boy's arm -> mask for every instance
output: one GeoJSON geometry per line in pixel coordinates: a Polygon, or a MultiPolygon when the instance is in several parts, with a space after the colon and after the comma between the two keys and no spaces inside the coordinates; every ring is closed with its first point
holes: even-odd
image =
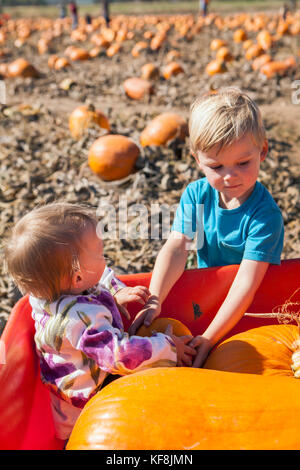
{"type": "Polygon", "coordinates": [[[135,334],[136,330],[144,323],[148,327],[152,322],[160,313],[160,306],[167,296],[172,287],[182,274],[185,268],[188,253],[187,246],[190,239],[181,233],[180,232],[172,231],[167,241],[160,251],[157,257],[154,268],[149,289],[150,289],[151,295],[144,309],[140,311],[132,323],[129,330],[129,334],[135,334]]]}
{"type": "Polygon", "coordinates": [[[212,347],[231,330],[242,317],[251,303],[257,290],[263,279],[270,263],[244,259],[241,263],[235,278],[225,299],[218,311],[215,317],[206,330],[202,335],[197,337],[191,342],[190,346],[199,346],[198,353],[193,364],[194,367],[201,367],[212,347]]]}

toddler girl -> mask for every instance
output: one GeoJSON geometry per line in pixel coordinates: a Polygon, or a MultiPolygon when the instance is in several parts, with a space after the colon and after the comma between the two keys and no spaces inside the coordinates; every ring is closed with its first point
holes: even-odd
{"type": "Polygon", "coordinates": [[[191,365],[191,356],[196,352],[186,344],[191,340],[192,336],[178,337],[171,334],[156,333],[148,338],[130,336],[124,332],[123,325],[119,309],[128,316],[126,308],[128,302],[137,301],[144,305],[149,296],[148,288],[141,286],[128,288],[116,278],[112,270],[106,267],[103,252],[103,244],[96,231],[97,220],[91,211],[79,205],[60,203],[54,203],[36,209],[24,216],[14,227],[11,238],[6,247],[6,259],[8,270],[22,293],[28,293],[36,328],[35,341],[39,357],[42,380],[49,387],[57,435],[60,439],[67,439],[82,408],[95,393],[100,390],[109,374],[125,375],[148,368],[162,366],[191,365]]]}

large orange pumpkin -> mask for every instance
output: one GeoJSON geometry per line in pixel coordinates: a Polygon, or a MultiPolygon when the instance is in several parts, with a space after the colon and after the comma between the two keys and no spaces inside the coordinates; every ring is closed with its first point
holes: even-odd
{"type": "Polygon", "coordinates": [[[152,369],[120,378],[111,383],[93,397],[83,409],[74,427],[67,445],[67,450],[86,450],[90,449],[107,450],[169,450],[264,449],[300,449],[298,432],[300,413],[299,384],[297,380],[280,377],[266,377],[203,369],[173,367],[152,369]]]}
{"type": "Polygon", "coordinates": [[[292,369],[293,360],[292,356],[298,349],[299,331],[297,326],[293,325],[270,325],[252,329],[247,331],[233,336],[223,342],[214,350],[210,354],[203,368],[205,368],[224,371],[263,375],[280,375],[292,377],[294,376],[292,369]]]}
{"type": "Polygon", "coordinates": [[[89,127],[94,124],[109,131],[110,127],[107,117],[100,111],[95,109],[91,106],[82,105],[77,107],[71,114],[69,118],[69,127],[71,134],[74,139],[79,139],[83,134],[85,129],[89,127]]]}
{"type": "Polygon", "coordinates": [[[106,135],[98,138],[92,145],[89,151],[88,158],[89,165],[92,171],[98,175],[103,180],[109,181],[121,179],[126,177],[133,171],[135,163],[140,153],[138,146],[130,139],[125,136],[119,135],[106,135]]]}
{"type": "Polygon", "coordinates": [[[176,138],[178,138],[183,141],[184,141],[188,134],[188,126],[186,121],[183,117],[178,114],[174,113],[162,113],[152,120],[146,127],[142,132],[140,138],[140,142],[143,147],[148,146],[163,146],[167,145],[176,138]]]}

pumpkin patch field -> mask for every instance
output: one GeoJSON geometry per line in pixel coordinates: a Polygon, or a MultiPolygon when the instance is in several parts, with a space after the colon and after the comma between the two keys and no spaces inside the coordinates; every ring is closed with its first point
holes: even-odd
{"type": "MultiPolygon", "coordinates": [[[[212,8],[206,19],[197,14],[131,15],[113,15],[108,28],[103,17],[94,15],[89,25],[81,15],[77,29],[71,28],[71,18],[3,18],[0,32],[0,84],[5,92],[5,101],[0,106],[0,231],[2,243],[19,217],[36,205],[56,201],[81,202],[98,209],[107,203],[113,205],[118,217],[124,200],[128,208],[142,205],[148,209],[147,228],[152,205],[175,207],[185,186],[201,176],[189,151],[188,128],[189,107],[198,94],[214,92],[223,86],[237,86],[253,97],[261,108],[269,140],[269,153],[262,165],[259,179],[270,191],[283,213],[286,234],[283,259],[300,257],[300,149],[300,10],[289,11],[284,19],[277,9],[265,12],[219,13],[212,8]]],[[[117,274],[151,271],[157,254],[163,242],[162,238],[119,236],[104,241],[105,253],[117,274]]],[[[3,267],[0,269],[0,334],[18,295],[3,267]]],[[[188,268],[196,266],[195,252],[188,257],[188,268]]],[[[137,222],[134,210],[128,221],[129,228],[137,222]]],[[[104,227],[108,224],[104,211],[101,215],[104,227]]]]}

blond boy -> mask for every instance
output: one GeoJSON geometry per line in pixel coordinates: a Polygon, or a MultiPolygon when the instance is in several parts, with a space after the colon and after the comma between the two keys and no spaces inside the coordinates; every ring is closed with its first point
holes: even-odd
{"type": "Polygon", "coordinates": [[[228,294],[212,322],[203,334],[194,338],[190,344],[199,348],[193,366],[198,367],[202,365],[210,350],[242,317],[251,303],[257,290],[263,279],[270,263],[280,264],[284,233],[283,221],[279,208],[265,187],[257,181],[261,162],[267,157],[268,145],[260,112],[256,105],[245,93],[235,88],[225,88],[214,94],[206,95],[196,100],[191,108],[189,127],[191,151],[200,169],[205,177],[188,185],[181,198],[169,238],[159,253],[155,264],[150,286],[151,295],[144,309],[138,314],[131,327],[131,334],[142,323],[149,324],[160,313],[161,305],[172,287],[182,274],[185,268],[191,240],[198,236],[197,257],[199,268],[236,264],[240,265],[228,294]]]}

